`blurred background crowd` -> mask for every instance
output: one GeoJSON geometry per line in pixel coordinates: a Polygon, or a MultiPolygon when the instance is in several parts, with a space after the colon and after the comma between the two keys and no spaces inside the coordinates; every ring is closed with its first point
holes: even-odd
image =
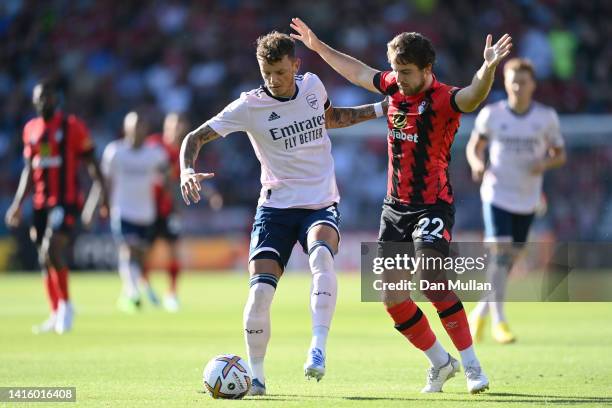
{"type": "MultiPolygon", "coordinates": [[[[440,81],[459,86],[467,84],[480,64],[486,34],[490,32],[497,38],[506,31],[514,37],[515,54],[532,59],[538,72],[537,100],[555,107],[560,114],[595,114],[604,117],[612,113],[612,1],[603,0],[503,0],[497,1],[473,0],[351,1],[347,0],[292,2],[277,0],[158,1],[90,0],[3,0],[0,4],[0,146],[0,210],[5,211],[15,191],[22,164],[20,132],[25,122],[34,115],[30,97],[33,84],[42,77],[54,77],[62,85],[64,109],[83,118],[92,132],[100,153],[108,142],[121,136],[121,122],[125,113],[137,107],[150,113],[152,131],[159,131],[165,112],[186,112],[194,128],[245,91],[259,86],[260,78],[254,55],[255,38],[273,29],[289,33],[289,19],[295,15],[304,19],[324,41],[380,69],[387,69],[386,42],[400,31],[421,31],[432,40],[438,53],[434,71],[440,81]]],[[[545,184],[550,210],[541,221],[543,227],[564,240],[606,240],[612,227],[612,143],[590,142],[589,136],[600,131],[591,124],[570,134],[568,166],[548,175],[545,184]]],[[[224,197],[225,205],[221,215],[201,206],[184,210],[188,234],[248,233],[259,189],[258,164],[245,135],[235,135],[204,147],[199,165],[218,174],[214,182],[224,197]]],[[[341,133],[334,141],[338,180],[342,195],[343,229],[350,231],[375,231],[386,182],[386,131],[383,123],[378,128],[341,133]]],[[[462,149],[470,129],[463,126],[453,153],[452,172],[457,202],[457,229],[474,232],[481,229],[480,204],[477,186],[472,183],[462,149]]],[[[303,69],[317,73],[326,85],[332,103],[338,107],[373,102],[380,98],[346,82],[310,51],[298,45],[303,69]]],[[[504,98],[500,74],[488,102],[504,98]]],[[[566,116],[563,123],[572,123],[572,116],[566,116]]],[[[2,225],[0,234],[8,234],[2,225]]]]}

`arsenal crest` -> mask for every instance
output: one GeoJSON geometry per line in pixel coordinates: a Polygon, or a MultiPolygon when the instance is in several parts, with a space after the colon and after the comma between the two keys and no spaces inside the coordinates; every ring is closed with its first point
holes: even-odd
{"type": "Polygon", "coordinates": [[[313,94],[310,94],[306,96],[306,99],[311,108],[312,108],[315,110],[317,110],[319,106],[318,103],[317,97],[313,94]]]}

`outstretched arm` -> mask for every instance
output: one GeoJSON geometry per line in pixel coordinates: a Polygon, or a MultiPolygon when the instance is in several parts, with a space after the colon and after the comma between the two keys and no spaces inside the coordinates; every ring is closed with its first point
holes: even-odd
{"type": "Polygon", "coordinates": [[[197,129],[189,133],[184,139],[181,145],[180,154],[180,167],[181,173],[180,177],[181,189],[181,193],[184,200],[188,206],[192,200],[196,204],[200,199],[200,193],[201,187],[200,183],[202,180],[212,178],[215,173],[196,173],[194,169],[196,160],[201,147],[205,144],[220,137],[221,136],[205,123],[197,129]]]}
{"type": "Polygon", "coordinates": [[[368,120],[386,115],[388,108],[388,100],[384,99],[383,101],[373,104],[364,105],[355,107],[333,107],[333,106],[326,110],[325,117],[326,128],[330,129],[347,127],[368,120]]]}
{"type": "Polygon", "coordinates": [[[462,112],[472,112],[485,100],[489,93],[494,79],[495,70],[498,64],[509,54],[512,47],[512,39],[508,34],[504,34],[496,44],[492,46],[492,36],[489,34],[486,39],[486,43],[484,51],[484,62],[480,69],[476,72],[470,85],[458,91],[455,97],[455,101],[457,105],[462,112]]]}
{"type": "Polygon", "coordinates": [[[297,33],[290,33],[291,37],[303,42],[305,46],[319,54],[334,70],[354,84],[362,87],[373,92],[381,93],[374,85],[373,78],[379,71],[348,55],[340,52],[334,49],[320,40],[308,26],[300,18],[292,18],[291,27],[297,33]]]}
{"type": "Polygon", "coordinates": [[[21,173],[17,190],[13,201],[6,213],[5,218],[6,225],[10,227],[17,227],[21,220],[21,208],[26,196],[32,185],[31,168],[31,159],[26,159],[25,165],[21,173]]]}

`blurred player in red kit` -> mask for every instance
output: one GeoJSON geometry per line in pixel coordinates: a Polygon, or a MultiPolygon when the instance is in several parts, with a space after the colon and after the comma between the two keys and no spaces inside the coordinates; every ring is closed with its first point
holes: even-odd
{"type": "MultiPolygon", "coordinates": [[[[168,113],[165,118],[163,125],[163,133],[150,135],[147,139],[146,144],[164,147],[169,159],[171,170],[169,183],[165,183],[160,179],[155,185],[155,196],[157,215],[151,237],[153,241],[160,239],[166,242],[169,249],[170,259],[167,268],[170,281],[168,290],[163,301],[164,308],[172,313],[179,310],[179,303],[177,293],[177,284],[180,271],[179,240],[181,229],[181,224],[176,203],[180,198],[180,192],[178,188],[180,176],[179,159],[179,152],[182,141],[189,129],[190,123],[183,114],[175,113],[168,113]]],[[[150,263],[146,262],[143,270],[142,279],[143,285],[149,299],[153,304],[157,305],[161,302],[149,282],[150,263]]],[[[222,197],[207,184],[205,194],[208,198],[211,208],[218,209],[222,207],[222,197]]]]}
{"type": "Polygon", "coordinates": [[[62,334],[72,329],[74,313],[69,294],[68,267],[65,256],[83,203],[83,195],[77,179],[81,161],[85,162],[90,176],[94,180],[90,195],[81,214],[82,223],[87,227],[91,222],[100,197],[102,201],[101,214],[108,215],[107,196],[99,165],[94,154],[94,144],[84,123],[74,115],[63,112],[58,108],[58,94],[53,82],[46,80],[38,83],[33,90],[33,104],[38,115],[26,123],[23,132],[23,153],[25,164],[13,202],[7,211],[5,221],[9,227],[17,227],[21,221],[22,215],[21,208],[29,191],[33,188],[33,220],[30,235],[37,247],[51,311],[49,318],[39,326],[34,327],[34,333],[54,332],[62,334]]]}

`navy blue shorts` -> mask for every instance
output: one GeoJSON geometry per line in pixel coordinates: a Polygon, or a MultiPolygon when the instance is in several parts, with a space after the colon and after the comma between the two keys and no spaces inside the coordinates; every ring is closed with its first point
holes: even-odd
{"type": "Polygon", "coordinates": [[[278,261],[282,268],[286,267],[294,245],[298,241],[307,254],[307,234],[312,227],[322,224],[327,225],[335,229],[340,237],[339,228],[340,217],[336,203],[328,207],[319,210],[301,209],[280,209],[261,206],[257,208],[251,236],[249,260],[258,259],[273,259],[278,261]]]}
{"type": "Polygon", "coordinates": [[[125,243],[129,245],[142,245],[152,241],[151,240],[153,230],[153,224],[137,224],[121,219],[111,219],[111,229],[116,240],[121,243],[125,243]]]}
{"type": "Polygon", "coordinates": [[[490,240],[500,238],[511,238],[513,243],[526,243],[530,227],[534,218],[534,214],[519,214],[510,212],[502,209],[490,203],[483,203],[483,214],[485,229],[485,239],[490,240]]]}

